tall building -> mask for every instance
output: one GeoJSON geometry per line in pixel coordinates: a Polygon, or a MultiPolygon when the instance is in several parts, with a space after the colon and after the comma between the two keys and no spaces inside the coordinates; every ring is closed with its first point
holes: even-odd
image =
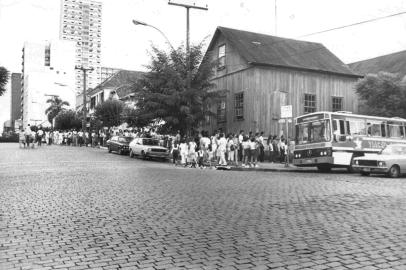
{"type": "Polygon", "coordinates": [[[21,73],[12,73],[11,76],[11,104],[10,108],[11,108],[10,112],[11,112],[10,116],[11,124],[14,128],[15,124],[15,120],[21,119],[22,112],[21,99],[22,80],[21,73]]]}
{"type": "MultiPolygon", "coordinates": [[[[86,89],[95,87],[101,82],[101,26],[102,20],[101,16],[102,12],[102,6],[101,2],[89,0],[61,0],[60,36],[60,39],[65,40],[70,40],[76,42],[75,55],[75,65],[87,68],[92,68],[95,70],[87,72],[87,82],[86,89]]],[[[80,107],[83,101],[81,93],[83,92],[83,72],[80,70],[76,70],[75,79],[75,87],[77,94],[76,106],[80,107]]]]}
{"type": "Polygon", "coordinates": [[[75,97],[76,95],[74,82],[75,74],[74,63],[75,47],[74,42],[68,41],[56,40],[56,41],[37,43],[25,42],[22,53],[22,81],[21,96],[22,118],[24,128],[29,124],[34,125],[51,126],[44,111],[50,106],[46,101],[51,98],[57,96],[63,100],[68,101],[71,107],[75,109],[75,97]]]}

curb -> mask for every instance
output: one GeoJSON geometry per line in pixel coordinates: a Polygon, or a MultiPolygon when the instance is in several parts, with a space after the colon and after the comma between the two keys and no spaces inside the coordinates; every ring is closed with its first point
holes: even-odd
{"type": "Polygon", "coordinates": [[[235,168],[230,168],[230,171],[251,171],[270,172],[301,172],[310,173],[318,171],[316,170],[306,170],[294,168],[290,169],[286,168],[248,168],[238,168],[233,167],[235,168]]]}

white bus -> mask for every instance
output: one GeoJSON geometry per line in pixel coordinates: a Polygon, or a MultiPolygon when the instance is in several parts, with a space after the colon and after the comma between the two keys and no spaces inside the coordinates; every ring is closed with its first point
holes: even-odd
{"type": "Polygon", "coordinates": [[[349,112],[315,112],[295,118],[295,146],[293,164],[300,167],[316,167],[321,171],[329,171],[333,167],[345,167],[352,172],[352,160],[354,157],[363,156],[367,153],[377,153],[388,144],[397,143],[406,143],[405,133],[406,119],[396,117],[392,118],[381,117],[353,114],[349,112]]]}

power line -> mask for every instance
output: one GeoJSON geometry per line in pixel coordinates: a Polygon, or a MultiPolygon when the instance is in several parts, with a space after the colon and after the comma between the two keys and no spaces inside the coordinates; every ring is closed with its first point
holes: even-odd
{"type": "Polygon", "coordinates": [[[363,21],[351,24],[333,28],[321,31],[299,36],[299,38],[304,37],[310,36],[323,33],[341,29],[359,25],[362,24],[372,22],[397,16],[406,14],[406,10],[402,12],[388,15],[382,17],[378,17],[376,18],[363,21]]]}

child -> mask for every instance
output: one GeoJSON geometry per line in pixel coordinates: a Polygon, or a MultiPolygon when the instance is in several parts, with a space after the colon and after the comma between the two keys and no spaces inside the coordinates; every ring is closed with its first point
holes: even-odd
{"type": "Polygon", "coordinates": [[[173,163],[175,166],[179,164],[179,146],[177,141],[175,141],[172,145],[171,151],[173,160],[173,163]]]}
{"type": "Polygon", "coordinates": [[[182,141],[180,145],[179,144],[179,148],[181,159],[181,165],[185,165],[186,167],[187,163],[188,150],[188,146],[185,141],[182,141]]]}
{"type": "Polygon", "coordinates": [[[203,155],[204,157],[204,151],[201,149],[200,148],[197,152],[197,161],[199,168],[203,169],[204,168],[203,159],[204,161],[203,155]]]}

